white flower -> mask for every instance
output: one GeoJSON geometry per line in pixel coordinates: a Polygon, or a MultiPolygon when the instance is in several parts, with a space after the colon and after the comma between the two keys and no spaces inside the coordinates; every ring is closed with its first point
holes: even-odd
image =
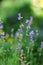
{"type": "Polygon", "coordinates": [[[27,24],[31,25],[33,18],[34,17],[30,16],[30,20],[28,19],[26,19],[26,24],[27,24]]]}

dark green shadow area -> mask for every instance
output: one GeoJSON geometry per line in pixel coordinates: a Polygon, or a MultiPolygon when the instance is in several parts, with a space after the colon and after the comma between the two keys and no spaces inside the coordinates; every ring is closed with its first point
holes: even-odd
{"type": "Polygon", "coordinates": [[[43,41],[43,17],[35,17],[35,15],[33,21],[32,25],[32,29],[35,29],[33,30],[38,29],[39,31],[39,35],[37,39],[37,42],[39,42],[43,41]]]}
{"type": "Polygon", "coordinates": [[[0,4],[2,1],[4,0],[0,0],[0,4]]]}
{"type": "Polygon", "coordinates": [[[15,12],[13,12],[13,14],[9,16],[7,16],[4,22],[4,28],[5,32],[8,32],[9,33],[12,27],[13,29],[14,27],[14,34],[16,32],[19,27],[20,24],[24,22],[25,22],[25,20],[30,18],[31,15],[32,17],[32,11],[30,7],[30,4],[26,4],[20,8],[15,8],[15,12]],[[17,16],[18,18],[18,13],[21,13],[23,17],[24,18],[20,21],[18,21],[17,16]]]}

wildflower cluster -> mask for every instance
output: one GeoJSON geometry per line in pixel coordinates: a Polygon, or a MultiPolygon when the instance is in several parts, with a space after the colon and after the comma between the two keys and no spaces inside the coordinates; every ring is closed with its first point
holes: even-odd
{"type": "MultiPolygon", "coordinates": [[[[6,32],[4,32],[3,28],[4,28],[3,24],[0,19],[0,43],[3,43],[1,44],[0,45],[0,62],[1,60],[0,65],[35,65],[33,64],[37,65],[41,65],[42,64],[43,65],[43,62],[41,57],[43,57],[42,53],[43,51],[42,52],[43,48],[43,42],[42,40],[39,44],[37,41],[39,36],[39,30],[37,29],[33,29],[31,25],[32,25],[34,17],[33,19],[33,16],[30,16],[30,19],[26,19],[26,21],[20,24],[19,28],[18,29],[15,34],[14,36],[14,28],[11,29],[11,34],[10,35],[6,32]]],[[[22,13],[18,13],[18,19],[20,22],[23,18],[24,17],[20,14],[22,13]]]]}
{"type": "Polygon", "coordinates": [[[43,63],[41,59],[41,56],[42,56],[43,42],[38,43],[37,40],[39,36],[39,30],[38,29],[35,29],[34,28],[32,29],[32,26],[31,26],[33,22],[33,17],[32,16],[30,16],[30,19],[26,19],[26,21],[24,23],[20,24],[20,26],[17,32],[16,32],[15,39],[16,39],[16,47],[18,48],[16,50],[20,51],[21,52],[21,51],[25,51],[20,54],[20,61],[21,61],[21,65],[33,65],[33,64],[37,64],[38,65],[39,64],[40,65],[40,62],[43,63]],[[18,45],[20,46],[18,47],[18,45]],[[37,46],[37,45],[39,45],[37,46]],[[37,56],[39,56],[37,57],[37,56]],[[26,57],[24,58],[24,57],[26,57]],[[38,57],[40,57],[38,58],[38,57]],[[40,62],[39,61],[40,60],[40,62]],[[35,57],[34,56],[35,56],[35,57]],[[40,59],[39,59],[40,58],[40,59]]]}

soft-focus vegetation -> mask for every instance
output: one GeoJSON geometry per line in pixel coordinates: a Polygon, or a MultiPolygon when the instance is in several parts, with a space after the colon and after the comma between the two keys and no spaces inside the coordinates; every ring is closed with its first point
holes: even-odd
{"type": "MultiPolygon", "coordinates": [[[[0,0],[0,65],[43,65],[43,9],[42,5],[40,5],[40,8],[39,6],[39,4],[37,8],[36,4],[33,3],[32,0],[0,0]],[[40,9],[40,12],[39,10],[40,9]]],[[[40,2],[40,4],[41,4],[42,1],[42,0],[40,2]]],[[[39,0],[35,0],[37,1],[39,0]]]]}

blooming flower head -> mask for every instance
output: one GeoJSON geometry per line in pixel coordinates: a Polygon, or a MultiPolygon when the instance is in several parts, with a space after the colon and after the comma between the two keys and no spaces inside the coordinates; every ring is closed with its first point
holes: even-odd
{"type": "Polygon", "coordinates": [[[29,34],[30,38],[32,38],[34,34],[34,31],[31,31],[29,34]]]}
{"type": "Polygon", "coordinates": [[[22,18],[21,13],[18,13],[18,20],[24,19],[23,18],[23,16],[22,18]]]}
{"type": "Polygon", "coordinates": [[[26,23],[27,25],[30,21],[31,20],[26,19],[26,23]]]}
{"type": "Polygon", "coordinates": [[[33,18],[34,17],[30,16],[30,19],[26,19],[26,24],[27,24],[31,25],[33,18]]]}

